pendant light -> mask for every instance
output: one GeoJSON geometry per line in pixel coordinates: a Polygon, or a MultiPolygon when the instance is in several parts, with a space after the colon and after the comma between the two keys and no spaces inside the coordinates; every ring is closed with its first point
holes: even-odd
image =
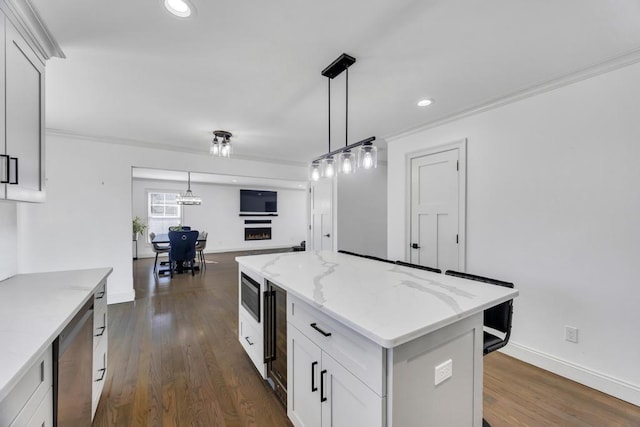
{"type": "Polygon", "coordinates": [[[346,174],[354,173],[358,169],[372,169],[377,167],[377,149],[373,144],[375,137],[368,138],[350,145],[348,143],[348,68],[356,62],[355,58],[347,54],[343,53],[320,73],[328,79],[328,152],[312,161],[309,168],[309,176],[311,180],[316,181],[322,177],[331,178],[337,173],[346,174]],[[331,151],[331,80],[341,74],[344,70],[346,73],[345,120],[345,147],[331,151]]]}
{"type": "Polygon", "coordinates": [[[182,205],[201,205],[202,201],[200,197],[195,196],[192,192],[190,188],[190,172],[188,172],[188,188],[184,195],[176,197],[177,204],[182,205]]]}
{"type": "Polygon", "coordinates": [[[213,131],[214,137],[210,149],[210,154],[214,156],[223,157],[229,158],[231,154],[231,144],[230,139],[232,135],[229,131],[217,130],[213,131]]]}

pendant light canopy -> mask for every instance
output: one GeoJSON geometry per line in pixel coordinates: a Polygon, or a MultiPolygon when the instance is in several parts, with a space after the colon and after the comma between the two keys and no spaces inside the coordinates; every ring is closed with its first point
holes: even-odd
{"type": "Polygon", "coordinates": [[[201,205],[202,201],[200,197],[195,196],[192,192],[190,188],[190,172],[188,172],[188,188],[186,192],[182,196],[178,196],[176,200],[178,205],[201,205]]]}
{"type": "Polygon", "coordinates": [[[356,62],[355,58],[347,54],[343,53],[320,73],[328,79],[328,152],[312,161],[309,168],[309,176],[312,181],[318,181],[321,177],[332,178],[336,173],[347,174],[353,173],[358,169],[372,169],[377,167],[377,148],[372,144],[376,137],[371,137],[353,144],[348,145],[348,68],[356,62]],[[346,70],[345,123],[345,147],[331,151],[331,80],[339,75],[346,70]]]}
{"type": "Polygon", "coordinates": [[[214,136],[210,149],[210,154],[214,156],[223,157],[229,158],[231,153],[231,144],[230,139],[232,135],[229,131],[217,130],[213,132],[214,136]]]}

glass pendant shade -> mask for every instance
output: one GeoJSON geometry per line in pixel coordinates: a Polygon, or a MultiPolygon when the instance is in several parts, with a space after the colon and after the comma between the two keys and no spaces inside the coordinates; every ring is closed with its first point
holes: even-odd
{"type": "Polygon", "coordinates": [[[333,157],[334,156],[332,156],[325,158],[322,162],[322,176],[328,178],[332,178],[335,174],[335,161],[333,157]]]}
{"type": "Polygon", "coordinates": [[[212,144],[210,148],[210,154],[214,156],[219,156],[220,154],[220,145],[217,139],[217,137],[214,137],[212,144]]]}
{"type": "Polygon", "coordinates": [[[226,157],[226,158],[230,157],[231,151],[231,145],[229,141],[225,140],[220,145],[220,156],[222,157],[226,157]]]}
{"type": "Polygon", "coordinates": [[[318,181],[320,179],[321,175],[321,167],[320,162],[316,160],[311,163],[309,173],[310,180],[314,181],[318,181]]]}
{"type": "Polygon", "coordinates": [[[343,174],[350,174],[354,172],[356,167],[355,160],[356,160],[354,154],[350,150],[346,150],[341,152],[338,159],[339,163],[339,172],[343,174]]]}
{"type": "Polygon", "coordinates": [[[366,170],[370,169],[377,168],[377,148],[370,142],[366,143],[359,147],[357,154],[358,154],[358,168],[364,169],[366,170]]]}

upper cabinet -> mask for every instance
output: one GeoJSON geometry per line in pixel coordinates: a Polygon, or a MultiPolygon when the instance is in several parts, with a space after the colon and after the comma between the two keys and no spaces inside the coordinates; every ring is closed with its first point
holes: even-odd
{"type": "Polygon", "coordinates": [[[0,0],[1,17],[0,70],[0,159],[0,199],[31,202],[43,202],[45,198],[45,118],[44,109],[45,61],[52,56],[65,57],[28,0],[0,0]]]}

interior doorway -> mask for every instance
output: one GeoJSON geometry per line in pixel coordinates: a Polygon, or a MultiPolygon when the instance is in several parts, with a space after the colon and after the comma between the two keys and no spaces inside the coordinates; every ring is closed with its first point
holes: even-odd
{"type": "Polygon", "coordinates": [[[466,167],[466,141],[458,141],[415,154],[408,158],[409,166],[410,193],[408,258],[412,263],[441,269],[443,271],[450,270],[465,271],[465,233],[466,167]]]}
{"type": "Polygon", "coordinates": [[[310,221],[311,226],[310,233],[310,250],[333,250],[333,243],[334,239],[333,232],[333,179],[322,179],[312,183],[310,189],[310,212],[311,216],[310,221]]]}

